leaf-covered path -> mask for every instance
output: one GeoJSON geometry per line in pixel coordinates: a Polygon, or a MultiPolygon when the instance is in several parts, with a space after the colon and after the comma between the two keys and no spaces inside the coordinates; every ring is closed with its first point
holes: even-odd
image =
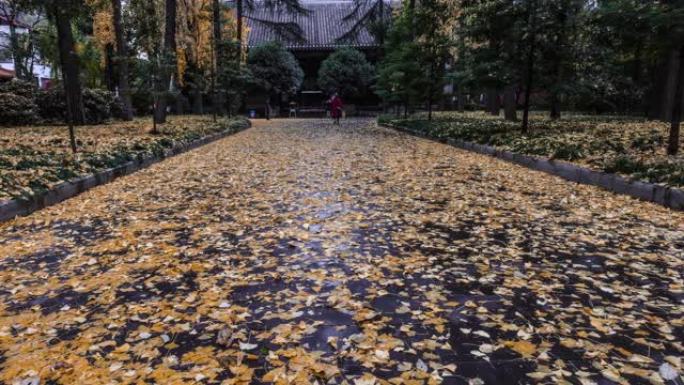
{"type": "Polygon", "coordinates": [[[291,120],[256,124],[254,128],[162,163],[33,215],[0,226],[0,384],[254,384],[263,383],[384,385],[550,383],[593,384],[681,383],[684,351],[684,215],[484,157],[380,128],[365,120],[347,120],[340,129],[325,121],[291,120]]]}

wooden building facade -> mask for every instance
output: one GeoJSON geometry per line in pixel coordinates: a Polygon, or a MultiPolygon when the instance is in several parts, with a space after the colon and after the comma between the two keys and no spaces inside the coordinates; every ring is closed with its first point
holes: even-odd
{"type": "MultiPolygon", "coordinates": [[[[284,97],[279,106],[272,106],[274,110],[279,108],[281,115],[288,115],[291,103],[297,104],[298,115],[315,116],[324,114],[324,104],[329,96],[323,93],[317,85],[318,72],[322,62],[337,49],[344,47],[351,47],[362,51],[371,63],[376,64],[379,56],[380,44],[366,27],[358,29],[357,33],[349,34],[357,22],[369,9],[362,7],[355,12],[354,1],[318,0],[316,1],[303,1],[302,5],[309,11],[305,14],[290,14],[283,10],[270,9],[257,1],[255,8],[246,12],[247,34],[247,49],[272,41],[278,41],[294,54],[305,74],[301,90],[291,101],[284,97]],[[272,23],[295,23],[301,32],[301,39],[290,37],[271,27],[272,23]]],[[[376,109],[380,101],[370,90],[367,95],[359,100],[357,105],[350,105],[347,113],[356,114],[359,110],[376,109]]],[[[247,101],[247,108],[256,110],[258,115],[263,114],[263,107],[258,102],[264,98],[254,94],[247,101]]]]}

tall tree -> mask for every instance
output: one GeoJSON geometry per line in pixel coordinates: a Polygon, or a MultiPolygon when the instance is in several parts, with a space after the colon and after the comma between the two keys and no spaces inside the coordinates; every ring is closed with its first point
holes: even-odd
{"type": "Polygon", "coordinates": [[[242,45],[243,37],[243,25],[244,9],[243,0],[236,0],[236,39],[240,45],[242,45]]]}
{"type": "Polygon", "coordinates": [[[165,0],[165,7],[164,47],[161,59],[161,76],[158,76],[158,82],[156,88],[158,96],[154,117],[156,123],[165,123],[167,111],[167,99],[168,93],[172,85],[173,76],[176,71],[176,51],[177,47],[176,42],[176,36],[177,0],[165,0]]]}
{"type": "Polygon", "coordinates": [[[65,1],[49,0],[45,5],[56,26],[60,60],[63,82],[67,104],[67,114],[68,118],[71,147],[73,152],[77,152],[75,134],[73,125],[81,125],[85,123],[85,117],[80,77],[79,60],[74,43],[74,39],[72,31],[72,20],[76,12],[77,7],[82,6],[79,1],[73,0],[65,1]]]}
{"type": "Polygon", "coordinates": [[[214,81],[215,67],[215,26],[212,0],[183,0],[178,12],[177,33],[178,45],[177,50],[178,74],[178,85],[183,87],[183,91],[191,96],[193,112],[197,114],[204,113],[204,92],[208,87],[211,92],[214,81]]]}
{"type": "Polygon", "coordinates": [[[578,56],[573,60],[574,66],[579,67],[576,78],[564,82],[573,84],[572,96],[574,105],[599,112],[615,112],[632,114],[645,113],[651,118],[669,121],[671,117],[673,96],[675,92],[675,77],[677,73],[678,37],[676,25],[681,25],[684,14],[684,3],[680,0],[651,1],[647,0],[606,0],[595,3],[589,1],[579,21],[575,38],[579,41],[574,45],[578,56]]]}
{"type": "Polygon", "coordinates": [[[225,98],[224,102],[229,116],[232,116],[237,110],[241,104],[246,87],[251,82],[251,74],[247,67],[242,64],[242,46],[235,40],[227,39],[222,42],[221,55],[218,60],[222,65],[218,67],[218,86],[225,98]]]}
{"type": "Polygon", "coordinates": [[[116,63],[118,86],[119,93],[123,108],[123,120],[132,120],[133,116],[133,112],[131,100],[131,95],[129,83],[129,64],[128,51],[124,35],[124,28],[122,20],[122,11],[121,0],[111,0],[112,4],[112,22],[115,34],[116,56],[116,63]]]}
{"type": "Polygon", "coordinates": [[[441,0],[422,0],[419,8],[412,11],[414,27],[414,35],[417,42],[419,66],[422,70],[422,96],[426,103],[428,111],[428,121],[433,119],[433,105],[438,97],[442,97],[446,74],[446,68],[450,53],[451,42],[449,32],[444,26],[452,21],[448,18],[447,5],[441,0]]]}
{"type": "Polygon", "coordinates": [[[540,85],[549,91],[550,119],[561,119],[562,102],[576,79],[577,58],[577,45],[579,30],[584,21],[586,0],[556,0],[558,1],[545,2],[542,10],[539,14],[539,19],[542,19],[539,43],[541,62],[541,68],[540,85]]]}
{"type": "Polygon", "coordinates": [[[157,93],[157,102],[154,114],[154,119],[156,123],[166,123],[166,111],[168,94],[172,86],[172,82],[176,71],[176,21],[177,0],[165,0],[164,27],[164,48],[160,60],[161,75],[157,77],[156,91],[157,93]]]}
{"type": "Polygon", "coordinates": [[[143,58],[135,61],[136,65],[131,67],[133,74],[132,79],[134,86],[139,112],[149,113],[153,114],[153,129],[156,129],[155,107],[159,96],[158,88],[162,60],[161,59],[164,31],[163,30],[164,8],[163,0],[127,0],[126,9],[129,19],[131,38],[133,45],[133,50],[141,53],[143,58]]]}
{"type": "Polygon", "coordinates": [[[446,77],[446,67],[450,54],[451,42],[449,28],[445,28],[451,21],[444,2],[437,0],[422,0],[419,7],[407,7],[393,23],[390,29],[385,50],[385,56],[379,65],[377,91],[378,95],[387,102],[404,103],[404,112],[406,116],[411,105],[418,102],[424,103],[428,111],[428,119],[432,119],[433,106],[438,97],[442,96],[446,77]]]}
{"type": "Polygon", "coordinates": [[[417,102],[419,98],[417,81],[421,76],[421,70],[417,61],[417,45],[413,39],[412,32],[412,23],[408,12],[403,12],[393,21],[386,38],[383,57],[378,66],[378,72],[375,92],[387,104],[394,105],[397,116],[401,115],[401,109],[403,105],[404,116],[408,116],[408,111],[411,105],[417,102]]]}
{"type": "Polygon", "coordinates": [[[455,33],[458,42],[457,55],[459,63],[456,64],[458,78],[469,81],[477,88],[487,90],[487,110],[497,117],[500,113],[501,103],[500,96],[503,90],[503,99],[506,120],[517,120],[516,106],[517,108],[516,92],[522,78],[521,70],[524,65],[521,59],[522,39],[522,20],[525,14],[520,2],[508,0],[468,1],[464,0],[457,18],[458,28],[455,33]]]}
{"type": "Polygon", "coordinates": [[[213,37],[212,41],[213,51],[213,63],[212,86],[213,103],[212,109],[215,120],[217,114],[223,114],[223,108],[222,95],[217,90],[217,81],[218,75],[221,71],[220,67],[223,63],[218,60],[223,57],[221,50],[223,46],[222,43],[222,27],[221,6],[219,0],[213,0],[212,8],[213,30],[213,37]]]}

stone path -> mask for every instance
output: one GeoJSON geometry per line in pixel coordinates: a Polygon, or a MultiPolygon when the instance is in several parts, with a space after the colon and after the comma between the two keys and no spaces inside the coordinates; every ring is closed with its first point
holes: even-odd
{"type": "Polygon", "coordinates": [[[684,215],[587,186],[581,186],[499,161],[376,127],[368,120],[346,120],[340,128],[319,120],[284,120],[256,123],[252,129],[166,161],[31,216],[0,225],[0,384],[346,384],[362,385],[409,384],[681,384],[684,331],[684,215]]]}

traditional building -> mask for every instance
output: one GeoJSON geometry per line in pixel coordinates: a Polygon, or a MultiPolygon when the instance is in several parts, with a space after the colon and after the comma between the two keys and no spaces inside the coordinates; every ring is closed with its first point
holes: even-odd
{"type": "MultiPolygon", "coordinates": [[[[355,28],[360,18],[367,14],[371,7],[380,3],[371,1],[361,4],[358,9],[353,1],[333,0],[317,0],[313,1],[302,1],[303,7],[309,11],[305,14],[293,14],[277,9],[269,9],[258,1],[253,9],[244,11],[248,32],[247,49],[272,41],[279,41],[296,57],[305,73],[302,89],[296,99],[300,113],[320,114],[327,96],[320,89],[317,84],[318,71],[322,62],[337,49],[344,47],[352,47],[365,53],[368,60],[373,63],[377,62],[380,45],[376,38],[369,32],[367,27],[355,28]],[[272,25],[290,23],[297,26],[301,34],[298,39],[290,34],[280,33],[272,25]]],[[[370,91],[363,103],[366,107],[377,106],[378,100],[370,91]]],[[[259,103],[257,99],[248,101],[248,109],[252,105],[258,109],[259,103]]],[[[391,1],[385,1],[384,5],[389,9],[391,1]]]]}

